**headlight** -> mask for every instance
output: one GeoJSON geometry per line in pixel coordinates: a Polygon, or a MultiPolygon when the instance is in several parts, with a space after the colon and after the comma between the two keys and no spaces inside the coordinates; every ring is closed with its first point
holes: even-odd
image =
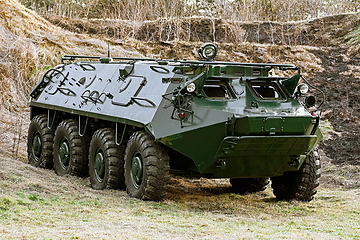
{"type": "Polygon", "coordinates": [[[188,84],[186,88],[189,93],[190,91],[190,93],[195,91],[196,89],[196,85],[194,83],[190,83],[189,86],[188,84]]]}
{"type": "Polygon", "coordinates": [[[302,94],[306,94],[307,93],[309,89],[307,84],[301,83],[303,84],[298,85],[298,91],[302,94]]]}
{"type": "Polygon", "coordinates": [[[218,50],[217,48],[214,44],[210,43],[204,43],[200,48],[198,52],[200,57],[205,60],[210,61],[214,59],[216,55],[218,50]]]}

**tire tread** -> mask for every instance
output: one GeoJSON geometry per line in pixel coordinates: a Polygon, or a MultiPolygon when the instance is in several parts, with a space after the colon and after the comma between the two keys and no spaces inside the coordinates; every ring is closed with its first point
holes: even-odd
{"type": "Polygon", "coordinates": [[[313,148],[315,149],[308,155],[300,168],[297,172],[286,172],[283,176],[271,178],[273,191],[276,197],[280,200],[290,200],[311,201],[314,197],[317,192],[316,188],[319,186],[319,178],[321,177],[320,170],[321,166],[320,162],[320,158],[317,152],[317,148],[313,148]]]}
{"type": "Polygon", "coordinates": [[[34,116],[31,121],[29,127],[27,148],[28,154],[28,163],[36,167],[43,167],[49,169],[53,168],[53,134],[54,136],[53,130],[48,128],[47,125],[47,115],[45,114],[41,114],[34,116]],[[42,149],[41,158],[39,162],[34,161],[34,157],[32,154],[32,136],[34,132],[33,132],[37,127],[42,137],[43,144],[42,142],[42,149]]]}
{"type": "MultiPolygon", "coordinates": [[[[129,150],[132,145],[137,143],[141,146],[141,150],[143,154],[143,158],[144,168],[146,173],[143,178],[143,181],[145,181],[143,190],[138,194],[133,193],[127,186],[127,191],[130,196],[138,198],[144,200],[159,201],[163,199],[166,195],[167,190],[170,177],[169,171],[170,169],[169,162],[170,160],[166,149],[154,140],[153,137],[144,131],[138,131],[133,134],[129,139],[125,154],[125,159],[131,158],[129,150]]],[[[130,178],[129,180],[126,176],[125,180],[127,185],[132,184],[130,178]]]]}

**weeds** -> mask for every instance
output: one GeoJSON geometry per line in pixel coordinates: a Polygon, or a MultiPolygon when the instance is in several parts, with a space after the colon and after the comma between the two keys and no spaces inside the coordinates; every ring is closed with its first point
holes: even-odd
{"type": "Polygon", "coordinates": [[[34,201],[43,201],[43,199],[41,199],[38,195],[34,194],[30,194],[28,198],[29,200],[34,201]]]}
{"type": "Polygon", "coordinates": [[[27,136],[26,138],[28,123],[28,121],[23,114],[21,114],[17,111],[13,112],[5,109],[0,112],[3,115],[0,119],[0,153],[4,153],[12,156],[16,159],[20,158],[21,159],[25,159],[26,149],[25,151],[26,146],[27,136]]]}

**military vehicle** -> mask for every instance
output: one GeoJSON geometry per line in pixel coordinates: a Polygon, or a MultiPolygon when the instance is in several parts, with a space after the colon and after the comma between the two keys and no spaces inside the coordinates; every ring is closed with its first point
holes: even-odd
{"type": "Polygon", "coordinates": [[[213,43],[205,43],[199,50],[200,60],[174,60],[111,57],[87,56],[64,56],[61,64],[47,71],[30,93],[31,122],[28,133],[28,160],[31,165],[53,168],[58,175],[70,174],[90,177],[91,185],[94,189],[125,189],[131,197],[147,200],[161,200],[165,195],[171,174],[211,178],[229,178],[234,192],[240,193],[261,191],[267,186],[270,177],[275,196],[282,200],[296,199],[306,201],[313,199],[320,175],[320,163],[316,145],[323,138],[319,128],[319,108],[324,101],[321,91],[307,81],[300,73],[300,68],[289,64],[221,62],[213,60],[219,48],[213,43]]]}

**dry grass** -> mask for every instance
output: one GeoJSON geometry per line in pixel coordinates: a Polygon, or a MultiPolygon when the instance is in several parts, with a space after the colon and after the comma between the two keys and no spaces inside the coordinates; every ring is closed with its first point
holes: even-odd
{"type": "MultiPolygon", "coordinates": [[[[68,54],[97,55],[105,55],[107,51],[107,42],[96,38],[90,38],[85,35],[78,35],[67,31],[53,25],[38,15],[22,6],[17,0],[1,0],[0,5],[0,73],[1,84],[0,93],[0,100],[1,106],[11,110],[19,107],[23,107],[28,99],[29,92],[47,68],[56,65],[60,63],[61,56],[68,54]]],[[[133,48],[131,52],[119,46],[113,50],[113,54],[119,56],[130,55],[139,56],[133,48]]]]}
{"type": "Polygon", "coordinates": [[[223,19],[242,21],[296,21],[348,12],[357,12],[360,8],[360,2],[348,0],[336,1],[304,0],[305,1],[288,0],[284,1],[276,0],[250,0],[238,1],[216,0],[198,0],[194,1],[184,0],[124,0],[120,1],[114,0],[80,0],[76,1],[62,0],[20,0],[20,2],[42,14],[51,15],[56,15],[65,17],[90,18],[115,19],[138,21],[177,18],[198,16],[213,17],[223,19]]]}
{"type": "Polygon", "coordinates": [[[14,111],[10,111],[6,109],[0,110],[0,154],[6,154],[7,156],[11,156],[15,159],[23,159],[27,158],[26,146],[27,142],[27,131],[29,123],[28,113],[28,109],[19,108],[14,111]]]}
{"type": "Polygon", "coordinates": [[[70,31],[114,38],[123,41],[130,38],[145,41],[158,41],[167,42],[171,41],[204,42],[231,43],[238,44],[244,42],[295,46],[296,45],[323,46],[331,46],[346,42],[353,42],[360,24],[360,14],[340,14],[312,20],[308,21],[294,22],[271,22],[267,21],[251,22],[247,22],[210,17],[193,17],[171,18],[167,19],[163,18],[150,21],[131,21],[118,19],[114,20],[69,18],[53,15],[44,16],[52,23],[70,31]]]}

